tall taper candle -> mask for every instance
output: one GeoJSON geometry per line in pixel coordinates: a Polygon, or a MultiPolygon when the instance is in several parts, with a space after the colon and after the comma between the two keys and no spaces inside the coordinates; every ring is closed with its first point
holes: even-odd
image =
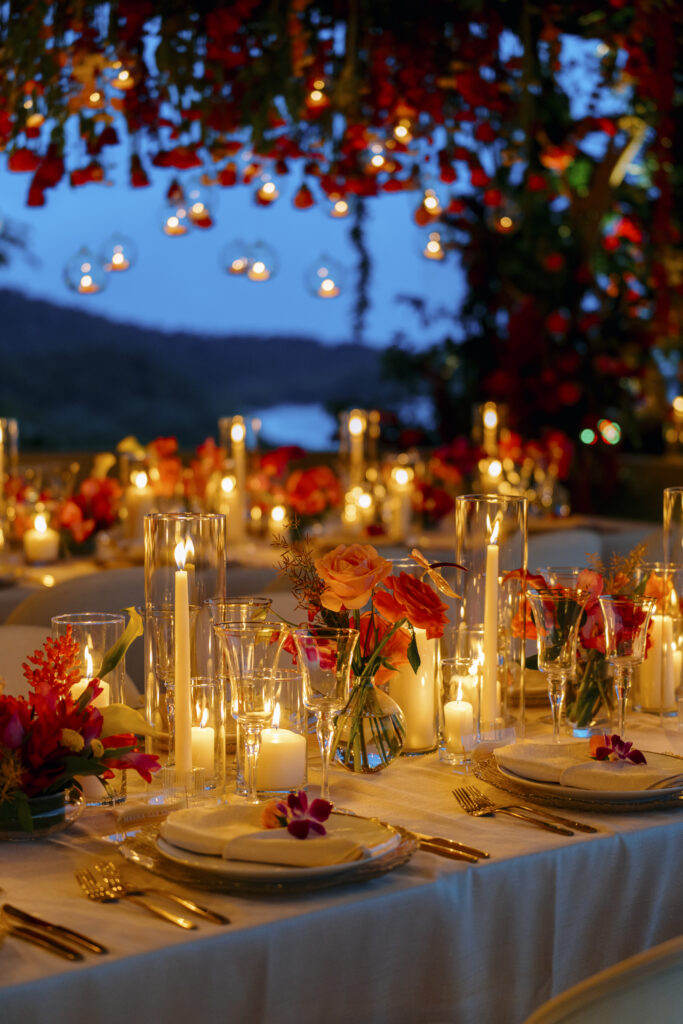
{"type": "Polygon", "coordinates": [[[175,707],[174,727],[175,731],[175,755],[176,775],[179,782],[185,779],[192,770],[191,697],[190,624],[188,575],[185,565],[188,554],[194,554],[192,541],[177,543],[175,550],[176,563],[178,567],[175,578],[174,636],[175,644],[175,685],[174,689],[175,707]]]}

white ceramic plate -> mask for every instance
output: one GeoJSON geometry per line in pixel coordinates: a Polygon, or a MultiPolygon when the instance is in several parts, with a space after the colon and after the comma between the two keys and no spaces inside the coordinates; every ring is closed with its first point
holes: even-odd
{"type": "Polygon", "coordinates": [[[400,834],[391,828],[370,820],[332,813],[329,831],[337,837],[351,838],[369,850],[366,856],[357,860],[338,864],[304,868],[247,862],[229,861],[217,856],[195,853],[170,844],[161,837],[157,837],[155,845],[160,854],[178,865],[227,878],[282,881],[327,878],[351,871],[356,871],[360,865],[382,857],[400,843],[400,834]]]}
{"type": "MultiPolygon", "coordinates": [[[[565,786],[552,782],[544,782],[528,779],[496,763],[497,770],[506,778],[528,789],[530,793],[538,793],[555,796],[562,794],[582,801],[600,803],[611,802],[615,803],[654,802],[683,793],[683,782],[671,787],[646,790],[592,790],[565,786]]],[[[683,771],[683,760],[677,756],[644,751],[649,764],[666,771],[683,771]]]]}

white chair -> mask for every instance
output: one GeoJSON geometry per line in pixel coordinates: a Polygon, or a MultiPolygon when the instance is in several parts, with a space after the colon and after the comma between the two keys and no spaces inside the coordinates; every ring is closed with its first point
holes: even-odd
{"type": "Polygon", "coordinates": [[[603,1024],[607,1021],[617,1021],[621,1024],[642,1024],[645,1020],[656,1024],[679,1024],[683,1017],[683,936],[679,936],[622,962],[591,977],[542,1005],[527,1020],[524,1024],[603,1024]]]}

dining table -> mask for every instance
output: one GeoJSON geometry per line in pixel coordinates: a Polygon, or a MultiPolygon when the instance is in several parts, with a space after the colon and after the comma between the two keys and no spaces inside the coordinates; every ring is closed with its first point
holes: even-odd
{"type": "MultiPolygon", "coordinates": [[[[552,810],[597,829],[563,836],[504,815],[472,817],[455,800],[452,789],[473,784],[501,804],[513,797],[483,780],[476,749],[471,764],[453,766],[434,753],[401,758],[376,775],[357,775],[334,766],[330,772],[333,807],[420,832],[453,839],[490,855],[475,862],[448,858],[406,842],[403,861],[371,876],[316,877],[308,884],[231,892],[181,883],[165,871],[159,876],[121,856],[140,828],[149,829],[148,815],[163,815],[165,806],[148,802],[148,793],[132,794],[120,810],[89,807],[69,829],[38,840],[0,843],[0,900],[90,935],[109,949],[105,955],[87,954],[72,964],[5,933],[0,950],[0,1020],[5,1024],[59,1024],[90,1019],[111,1024],[127,1019],[166,1022],[262,1021],[271,1024],[362,1021],[385,1024],[519,1024],[546,1000],[600,970],[683,932],[683,884],[679,866],[683,837],[683,798],[664,806],[640,804],[615,812],[607,800],[591,810],[552,810]],[[195,918],[197,928],[185,932],[127,900],[102,904],[87,900],[74,874],[102,859],[114,859],[130,884],[169,886],[230,918],[226,925],[195,918]]],[[[676,718],[631,713],[627,733],[641,749],[683,754],[683,733],[676,718]]],[[[314,737],[309,737],[309,795],[314,794],[320,777],[314,737]]],[[[549,731],[541,713],[533,712],[524,727],[529,737],[549,731]]],[[[230,777],[219,799],[239,804],[230,777]]]]}

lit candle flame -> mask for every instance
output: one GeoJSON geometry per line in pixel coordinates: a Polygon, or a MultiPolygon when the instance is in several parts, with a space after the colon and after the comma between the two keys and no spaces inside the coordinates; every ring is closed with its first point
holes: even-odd
{"type": "Polygon", "coordinates": [[[134,484],[137,488],[141,490],[147,487],[148,481],[148,475],[143,471],[139,471],[134,476],[134,484]]]}
{"type": "MultiPolygon", "coordinates": [[[[207,724],[209,716],[209,708],[204,706],[199,722],[199,728],[205,728],[207,724]]],[[[197,708],[197,712],[199,712],[199,708],[197,708]]]]}
{"type": "Polygon", "coordinates": [[[275,704],[272,719],[272,726],[274,729],[278,729],[280,724],[280,706],[279,702],[275,704]]]}
{"type": "Polygon", "coordinates": [[[34,526],[35,530],[40,534],[44,534],[47,530],[47,524],[45,516],[41,514],[35,516],[34,526]]]}
{"type": "Polygon", "coordinates": [[[86,647],[84,652],[85,670],[85,678],[90,681],[93,677],[93,661],[92,656],[88,647],[86,647]]]}
{"type": "Polygon", "coordinates": [[[500,525],[501,521],[499,515],[497,515],[493,524],[493,527],[490,526],[490,520],[488,523],[489,529],[490,531],[489,544],[496,544],[497,542],[500,529],[500,525]]]}
{"type": "Polygon", "coordinates": [[[183,541],[179,541],[174,550],[175,561],[179,570],[184,569],[188,558],[193,558],[195,553],[193,543],[190,537],[183,541]]]}

